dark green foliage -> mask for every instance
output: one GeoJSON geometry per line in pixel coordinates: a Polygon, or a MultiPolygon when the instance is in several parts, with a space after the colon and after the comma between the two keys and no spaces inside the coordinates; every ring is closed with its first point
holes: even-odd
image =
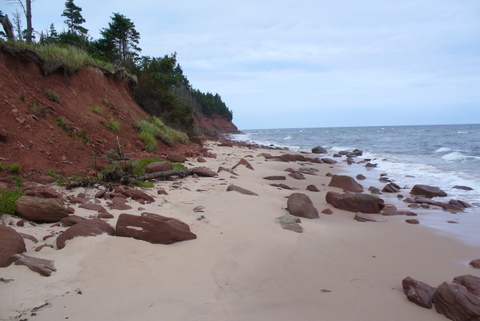
{"type": "Polygon", "coordinates": [[[8,171],[11,173],[18,174],[20,172],[21,168],[21,166],[19,164],[15,163],[11,164],[10,164],[6,167],[8,167],[8,171]]]}
{"type": "Polygon", "coordinates": [[[201,104],[203,113],[208,116],[219,116],[224,118],[230,121],[233,119],[233,113],[226,105],[218,94],[214,95],[210,93],[203,93],[198,90],[193,90],[193,95],[198,101],[201,104]]]}
{"type": "Polygon", "coordinates": [[[74,4],[74,0],[67,0],[65,3],[65,9],[61,15],[67,19],[64,21],[68,28],[68,33],[87,35],[88,30],[80,25],[86,22],[81,13],[82,9],[74,4]]]}
{"type": "Polygon", "coordinates": [[[73,136],[72,128],[71,126],[65,118],[61,117],[55,119],[57,123],[58,126],[63,130],[70,136],[73,136]]]}
{"type": "Polygon", "coordinates": [[[54,91],[50,89],[47,89],[43,91],[43,94],[50,100],[57,103],[60,103],[60,99],[57,93],[54,91]]]}
{"type": "Polygon", "coordinates": [[[138,56],[138,53],[142,50],[138,47],[140,35],[135,28],[135,24],[130,19],[123,15],[118,13],[113,13],[112,20],[109,24],[109,27],[101,30],[101,34],[103,37],[99,44],[105,52],[106,56],[117,64],[129,67],[138,56]]]}
{"type": "Polygon", "coordinates": [[[13,214],[15,213],[16,205],[16,200],[21,197],[25,195],[25,192],[22,190],[0,190],[0,215],[3,214],[13,214]]]}

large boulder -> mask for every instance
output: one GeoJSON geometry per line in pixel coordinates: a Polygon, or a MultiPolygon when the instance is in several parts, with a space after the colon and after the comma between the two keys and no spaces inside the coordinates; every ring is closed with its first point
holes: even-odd
{"type": "Polygon", "coordinates": [[[448,319],[458,321],[476,321],[480,320],[480,298],[476,295],[468,290],[466,287],[461,284],[453,282],[445,282],[438,286],[434,298],[435,308],[438,313],[445,315],[448,319]]]}
{"type": "Polygon", "coordinates": [[[167,161],[161,161],[159,162],[153,162],[147,165],[146,167],[146,171],[149,172],[159,172],[163,171],[172,170],[173,168],[173,166],[171,162],[167,161]]]}
{"type": "Polygon", "coordinates": [[[439,196],[439,197],[443,197],[447,196],[447,193],[442,190],[438,187],[427,185],[417,184],[411,189],[410,194],[415,195],[422,195],[428,198],[431,198],[439,196]]]}
{"type": "Polygon", "coordinates": [[[480,278],[469,274],[470,275],[465,275],[459,276],[454,278],[453,282],[460,284],[466,287],[468,291],[478,296],[480,296],[480,278]]]}
{"type": "Polygon", "coordinates": [[[64,248],[67,240],[70,240],[76,237],[84,237],[100,235],[105,233],[109,235],[115,235],[115,231],[114,228],[104,221],[100,219],[90,219],[88,220],[83,220],[76,224],[70,227],[59,235],[57,238],[56,243],[58,249],[64,248]]]}
{"type": "Polygon", "coordinates": [[[355,192],[363,192],[363,186],[357,182],[356,182],[354,178],[346,175],[333,175],[329,184],[329,186],[334,187],[342,188],[344,191],[355,192]]]}
{"type": "Polygon", "coordinates": [[[317,147],[312,148],[311,152],[315,154],[326,154],[329,152],[326,149],[320,146],[315,146],[317,147]]]}
{"type": "Polygon", "coordinates": [[[429,285],[420,281],[418,281],[410,277],[406,277],[402,282],[403,288],[408,300],[424,308],[431,309],[434,295],[436,290],[436,288],[429,285]]]}
{"type": "Polygon", "coordinates": [[[61,199],[64,197],[59,193],[52,188],[44,187],[34,187],[25,190],[25,194],[28,196],[32,196],[44,198],[56,198],[61,199]]]}
{"type": "Polygon", "coordinates": [[[151,217],[130,215],[131,214],[121,214],[118,219],[116,227],[116,236],[129,237],[155,244],[169,244],[181,241],[196,239],[196,235],[188,230],[179,228],[170,222],[151,217]]]}
{"type": "Polygon", "coordinates": [[[384,200],[373,195],[360,193],[351,193],[343,194],[335,192],[329,191],[326,195],[326,201],[330,204],[336,208],[354,212],[371,213],[379,213],[384,207],[384,200]]]}
{"type": "Polygon", "coordinates": [[[26,248],[24,240],[21,235],[13,229],[9,227],[0,224],[0,267],[5,267],[9,265],[9,258],[13,255],[22,253],[26,251],[26,248]]]}
{"type": "Polygon", "coordinates": [[[300,193],[293,193],[288,197],[287,204],[288,212],[292,215],[306,218],[310,219],[319,218],[318,210],[314,206],[310,198],[306,194],[300,193]]]}
{"type": "Polygon", "coordinates": [[[30,196],[21,196],[16,202],[16,214],[28,220],[43,223],[54,222],[58,222],[63,218],[69,216],[68,210],[59,203],[57,199],[48,199],[30,196]]]}

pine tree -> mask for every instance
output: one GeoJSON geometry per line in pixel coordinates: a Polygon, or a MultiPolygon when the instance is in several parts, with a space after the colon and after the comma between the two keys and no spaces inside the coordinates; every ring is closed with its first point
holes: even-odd
{"type": "Polygon", "coordinates": [[[66,17],[66,20],[64,21],[68,28],[68,32],[76,34],[77,32],[82,35],[86,35],[89,30],[80,25],[86,22],[81,13],[82,10],[83,9],[75,5],[73,0],[67,0],[65,3],[65,9],[62,14],[63,17],[66,17]]]}
{"type": "Polygon", "coordinates": [[[138,53],[142,50],[138,46],[140,36],[139,32],[135,29],[135,24],[130,19],[119,13],[113,13],[112,20],[109,24],[109,27],[100,31],[103,37],[103,41],[109,45],[105,46],[113,49],[108,55],[119,64],[123,65],[131,63],[134,59],[138,57],[138,53]]]}

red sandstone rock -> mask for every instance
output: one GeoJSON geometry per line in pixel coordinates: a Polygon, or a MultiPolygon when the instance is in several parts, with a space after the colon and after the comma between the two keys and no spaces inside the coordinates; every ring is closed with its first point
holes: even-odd
{"type": "Polygon", "coordinates": [[[469,292],[467,288],[460,284],[452,282],[445,282],[438,286],[434,298],[435,308],[438,313],[445,315],[448,319],[458,321],[475,321],[480,320],[480,298],[473,293],[469,292]]]}
{"type": "Polygon", "coordinates": [[[405,293],[409,301],[410,301],[420,306],[428,309],[432,309],[432,303],[436,288],[433,287],[425,283],[416,280],[410,277],[406,277],[402,282],[402,285],[405,293]]]}
{"type": "Polygon", "coordinates": [[[318,210],[314,207],[313,203],[309,197],[305,194],[301,193],[293,193],[288,197],[287,204],[288,212],[292,215],[306,218],[310,219],[319,218],[318,210]]]}
{"type": "Polygon", "coordinates": [[[343,194],[330,191],[326,193],[326,202],[337,208],[345,210],[354,212],[371,213],[379,213],[384,207],[384,201],[376,196],[367,194],[359,193],[351,193],[343,194]]]}
{"type": "Polygon", "coordinates": [[[118,210],[128,210],[133,208],[125,203],[127,203],[127,200],[124,198],[118,197],[114,197],[110,203],[108,203],[108,204],[111,209],[118,210]]]}
{"type": "Polygon", "coordinates": [[[415,219],[408,219],[404,221],[407,223],[412,224],[419,224],[419,220],[415,219]]]}
{"type": "Polygon", "coordinates": [[[159,172],[163,171],[172,170],[173,168],[173,166],[171,162],[167,161],[163,161],[159,162],[153,162],[147,165],[146,170],[148,172],[159,172]]]}
{"type": "Polygon", "coordinates": [[[48,199],[29,196],[21,196],[16,202],[16,213],[26,219],[37,222],[58,222],[63,218],[69,216],[67,209],[60,205],[57,199],[48,199]]]}
{"type": "Polygon", "coordinates": [[[254,169],[248,161],[243,158],[242,158],[237,164],[232,167],[232,170],[238,167],[238,166],[243,165],[247,167],[248,169],[253,170],[254,170],[254,169]]]}
{"type": "Polygon", "coordinates": [[[415,195],[420,195],[424,196],[428,198],[437,197],[435,196],[443,197],[447,196],[447,193],[446,193],[439,188],[434,186],[425,185],[417,184],[411,189],[410,194],[415,195]]]}
{"type": "Polygon", "coordinates": [[[357,212],[354,217],[354,220],[361,222],[377,222],[377,220],[371,216],[367,214],[359,212],[357,212]]]}
{"type": "Polygon", "coordinates": [[[167,160],[171,162],[182,163],[183,163],[188,159],[185,156],[179,153],[172,153],[167,156],[167,160]]]}
{"type": "Polygon", "coordinates": [[[314,192],[320,192],[320,190],[314,185],[311,184],[307,186],[306,189],[306,190],[314,192]]]}
{"type": "Polygon", "coordinates": [[[355,179],[349,176],[345,175],[333,175],[330,182],[328,186],[336,187],[341,188],[345,191],[356,192],[363,192],[363,188],[360,184],[355,181],[355,179]]]}
{"type": "Polygon", "coordinates": [[[324,214],[330,215],[334,213],[333,212],[330,208],[327,208],[323,210],[322,209],[321,213],[324,214]]]}
{"type": "Polygon", "coordinates": [[[480,259],[474,259],[476,260],[472,260],[469,264],[473,267],[479,269],[480,269],[480,259]]]}
{"type": "Polygon", "coordinates": [[[468,291],[478,296],[480,296],[480,279],[479,277],[468,274],[469,275],[464,275],[455,277],[453,281],[454,282],[460,284],[465,287],[466,287],[468,291]]]}
{"type": "Polygon", "coordinates": [[[228,186],[227,188],[227,192],[230,191],[235,191],[239,193],[247,195],[257,196],[259,195],[253,192],[238,186],[231,184],[233,185],[228,186]]]}
{"type": "Polygon", "coordinates": [[[130,190],[126,190],[125,193],[127,195],[133,199],[139,201],[140,203],[144,202],[149,203],[151,203],[155,201],[153,197],[144,192],[140,190],[134,189],[128,189],[130,190]]]}
{"type": "Polygon", "coordinates": [[[64,248],[66,241],[70,240],[76,237],[84,237],[100,235],[105,233],[109,235],[115,235],[115,230],[109,224],[105,222],[100,219],[91,219],[87,220],[84,220],[70,227],[59,235],[56,240],[56,244],[58,249],[64,248]]]}
{"type": "Polygon", "coordinates": [[[192,171],[193,173],[199,175],[197,176],[209,177],[213,177],[217,176],[217,173],[205,167],[195,167],[197,168],[193,168],[192,171]]]}
{"type": "Polygon", "coordinates": [[[280,175],[276,175],[278,176],[269,176],[263,177],[263,179],[268,180],[286,180],[286,176],[280,175]]]}
{"type": "Polygon", "coordinates": [[[195,234],[187,230],[179,228],[168,222],[158,219],[150,217],[130,215],[131,214],[121,214],[117,222],[116,229],[116,236],[129,237],[149,242],[155,244],[170,244],[176,242],[194,239],[197,238],[195,234]]]}
{"type": "Polygon", "coordinates": [[[79,205],[79,208],[83,208],[89,210],[100,212],[103,212],[107,210],[101,205],[97,204],[86,203],[88,204],[83,204],[79,205]]]}
{"type": "Polygon", "coordinates": [[[9,262],[10,264],[13,263],[16,265],[25,265],[31,270],[38,273],[43,276],[49,277],[52,272],[56,271],[54,266],[54,262],[51,260],[42,259],[29,256],[21,254],[15,254],[10,257],[9,262]]]}
{"type": "Polygon", "coordinates": [[[63,197],[62,195],[53,189],[45,187],[36,187],[25,190],[25,194],[28,196],[31,196],[45,198],[55,198],[62,199],[63,197]]]}
{"type": "Polygon", "coordinates": [[[277,187],[283,189],[292,190],[294,189],[289,186],[285,184],[270,184],[270,186],[277,187]]]}
{"type": "Polygon", "coordinates": [[[12,255],[22,253],[26,251],[26,248],[24,240],[21,235],[11,228],[0,224],[0,267],[5,267],[10,264],[8,260],[12,255]]]}

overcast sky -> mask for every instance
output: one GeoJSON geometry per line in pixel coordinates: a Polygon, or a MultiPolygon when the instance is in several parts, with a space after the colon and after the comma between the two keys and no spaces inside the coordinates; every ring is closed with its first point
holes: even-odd
{"type": "MultiPolygon", "coordinates": [[[[242,129],[433,124],[480,123],[480,0],[398,0],[394,1],[350,0],[242,0],[187,0],[169,1],[155,0],[119,1],[75,0],[75,4],[83,9],[85,25],[93,38],[98,38],[100,29],[108,26],[113,12],[124,14],[134,22],[141,36],[140,45],[143,55],[159,57],[176,52],[178,61],[193,87],[204,92],[218,93],[234,114],[234,123],[242,129]]],[[[60,32],[64,27],[62,13],[65,7],[65,0],[36,0],[33,4],[33,24],[37,31],[46,30],[52,22],[60,32]]],[[[0,10],[10,14],[17,9],[5,0],[0,0],[0,10]]]]}

